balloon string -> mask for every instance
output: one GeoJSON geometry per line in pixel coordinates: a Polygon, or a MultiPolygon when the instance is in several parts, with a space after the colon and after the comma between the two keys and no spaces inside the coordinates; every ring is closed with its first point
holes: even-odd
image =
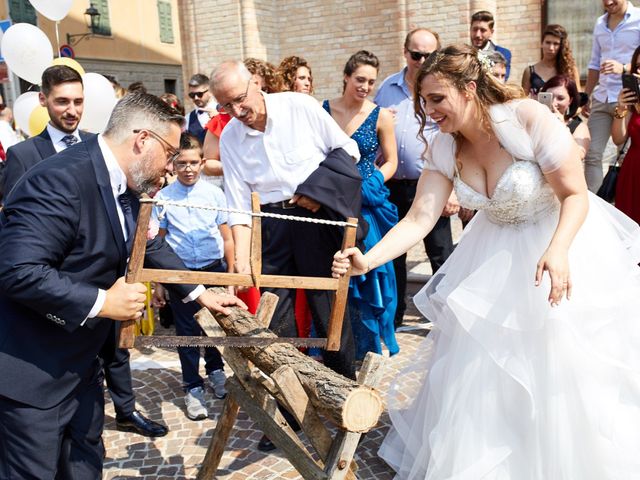
{"type": "Polygon", "coordinates": [[[56,21],[55,24],[56,39],[57,47],[57,56],[59,59],[60,55],[60,48],[59,29],[59,21],[56,21]]]}

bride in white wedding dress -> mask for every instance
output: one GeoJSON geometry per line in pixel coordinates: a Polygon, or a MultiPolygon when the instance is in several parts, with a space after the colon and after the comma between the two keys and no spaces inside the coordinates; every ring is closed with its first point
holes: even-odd
{"type": "Polygon", "coordinates": [[[450,258],[413,300],[434,327],[408,368],[398,376],[390,392],[389,409],[393,425],[379,452],[401,479],[455,480],[631,480],[640,478],[640,272],[640,229],[633,221],[587,191],[579,153],[568,129],[545,106],[523,98],[519,90],[497,83],[471,46],[451,46],[431,54],[420,70],[416,85],[416,113],[424,124],[427,115],[441,126],[428,150],[415,201],[408,215],[365,255],[355,248],[335,254],[334,276],[344,275],[351,263],[353,275],[362,274],[407,251],[430,231],[454,188],[461,206],[478,211],[450,258]],[[417,374],[421,378],[413,392],[409,379],[417,374]]]}

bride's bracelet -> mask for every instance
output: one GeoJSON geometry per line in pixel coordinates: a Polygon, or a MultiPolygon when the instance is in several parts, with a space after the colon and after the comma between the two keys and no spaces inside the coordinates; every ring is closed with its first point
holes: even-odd
{"type": "Polygon", "coordinates": [[[620,107],[620,105],[616,105],[614,109],[614,117],[618,119],[622,119],[625,118],[628,112],[628,108],[625,106],[620,107]]]}

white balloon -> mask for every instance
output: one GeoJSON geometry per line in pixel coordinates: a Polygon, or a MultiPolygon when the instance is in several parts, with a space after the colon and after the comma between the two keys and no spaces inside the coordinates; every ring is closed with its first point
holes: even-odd
{"type": "Polygon", "coordinates": [[[105,128],[115,105],[117,101],[114,90],[108,79],[101,75],[96,73],[87,73],[82,76],[84,87],[84,108],[82,118],[80,122],[79,127],[84,130],[95,133],[101,133],[105,128]]]}
{"type": "Polygon", "coordinates": [[[30,2],[37,11],[51,20],[56,21],[62,20],[69,12],[73,2],[73,0],[30,0],[30,2]]]}
{"type": "Polygon", "coordinates": [[[0,49],[8,67],[18,76],[34,84],[40,84],[43,71],[50,66],[53,60],[53,48],[47,36],[39,29],[31,24],[23,23],[17,23],[8,28],[2,37],[0,49]]]}
{"type": "Polygon", "coordinates": [[[29,129],[29,120],[32,113],[36,107],[40,105],[38,97],[39,97],[38,92],[26,92],[19,96],[14,103],[13,110],[14,118],[17,125],[23,132],[30,134],[29,129]]]}

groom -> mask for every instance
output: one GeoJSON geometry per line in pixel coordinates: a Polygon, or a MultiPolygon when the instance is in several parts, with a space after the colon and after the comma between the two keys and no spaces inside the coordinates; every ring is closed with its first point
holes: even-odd
{"type": "MultiPolygon", "coordinates": [[[[104,399],[98,354],[111,330],[112,322],[139,319],[144,305],[146,288],[142,283],[126,284],[123,278],[139,205],[134,193],[149,193],[155,189],[177,152],[183,119],[156,96],[144,94],[131,94],[123,98],[115,107],[104,134],[74,145],[30,169],[14,187],[0,216],[0,355],[0,479],[51,479],[88,480],[101,478],[104,450],[101,439],[104,420],[104,399]]],[[[243,305],[236,297],[215,295],[200,286],[175,285],[172,292],[186,301],[193,300],[212,310],[225,311],[224,305],[243,305]]],[[[147,244],[145,262],[152,267],[185,270],[184,265],[161,238],[157,237],[147,244]]]]}

